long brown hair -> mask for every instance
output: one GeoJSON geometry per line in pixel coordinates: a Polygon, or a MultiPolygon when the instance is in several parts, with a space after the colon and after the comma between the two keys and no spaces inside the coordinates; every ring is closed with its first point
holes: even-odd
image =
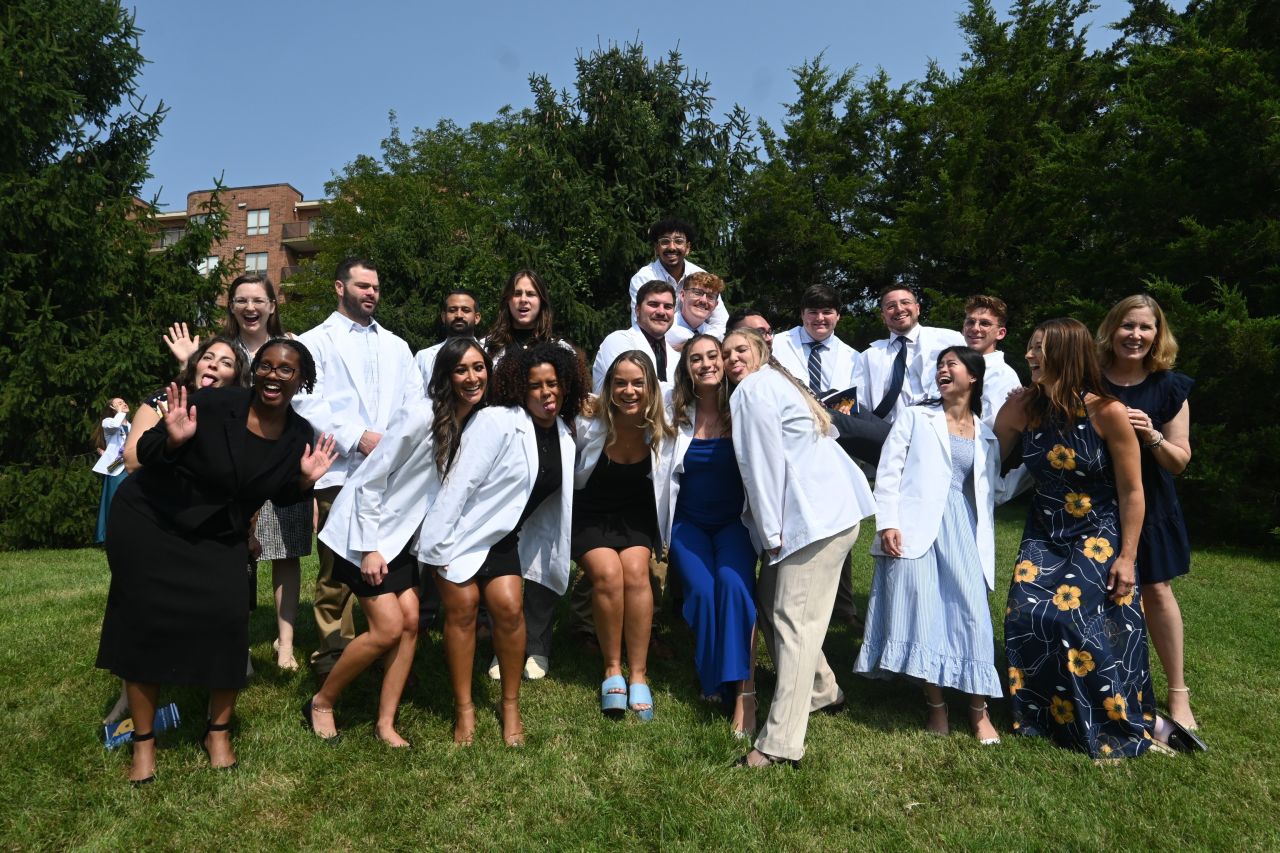
{"type": "MultiPolygon", "coordinates": [[[[700,398],[695,388],[688,363],[689,354],[694,344],[704,340],[711,341],[719,355],[721,342],[715,336],[703,333],[693,335],[684,345],[676,371],[672,396],[672,426],[678,427],[691,423],[687,409],[700,398]]],[[[716,390],[722,437],[731,435],[731,418],[729,406],[729,383],[723,367],[722,359],[721,380],[716,390]]]]}
{"type": "Polygon", "coordinates": [[[274,287],[266,276],[255,273],[246,273],[235,278],[228,287],[226,306],[226,315],[220,335],[236,341],[240,335],[239,323],[233,311],[233,304],[238,288],[245,284],[258,284],[264,289],[271,307],[271,312],[265,323],[269,338],[280,338],[285,336],[279,316],[277,295],[274,287]]]}
{"type": "Polygon", "coordinates": [[[1047,419],[1071,427],[1077,418],[1085,416],[1083,395],[1090,392],[1105,402],[1114,399],[1105,390],[1092,336],[1084,324],[1072,318],[1055,318],[1042,323],[1032,332],[1041,334],[1040,379],[1034,382],[1026,393],[1025,409],[1028,427],[1035,428],[1047,419]]]}
{"type": "Polygon", "coordinates": [[[530,269],[521,269],[514,273],[508,281],[499,299],[499,307],[493,324],[486,336],[485,346],[491,358],[495,358],[509,347],[513,340],[514,325],[510,313],[510,301],[520,280],[528,278],[540,299],[539,311],[532,329],[533,342],[551,341],[554,337],[552,333],[554,314],[546,286],[537,273],[530,269]]]}
{"type": "Polygon", "coordinates": [[[451,379],[453,371],[471,349],[477,350],[483,359],[486,370],[485,395],[472,411],[477,411],[486,405],[493,363],[478,342],[471,338],[454,337],[447,340],[437,355],[426,394],[433,407],[432,435],[435,447],[434,459],[438,474],[443,480],[451,467],[459,445],[464,425],[457,416],[458,402],[451,379]]]}

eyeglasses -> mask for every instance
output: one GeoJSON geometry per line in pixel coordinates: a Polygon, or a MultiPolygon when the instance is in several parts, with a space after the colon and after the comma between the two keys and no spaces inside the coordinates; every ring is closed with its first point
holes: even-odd
{"type": "Polygon", "coordinates": [[[236,297],[231,301],[235,306],[242,307],[251,306],[257,308],[261,308],[269,304],[269,300],[261,298],[256,298],[236,297]]]}
{"type": "Polygon", "coordinates": [[[254,370],[255,375],[264,378],[273,374],[286,381],[292,378],[297,371],[294,367],[285,364],[277,365],[273,365],[267,362],[260,362],[254,370]]]}
{"type": "Polygon", "coordinates": [[[882,310],[892,310],[898,307],[905,308],[911,307],[917,304],[916,300],[908,298],[903,299],[891,302],[887,302],[882,305],[882,310]]]}
{"type": "Polygon", "coordinates": [[[713,304],[719,302],[719,294],[699,288],[684,288],[683,292],[687,297],[697,300],[704,299],[713,304]]]}
{"type": "Polygon", "coordinates": [[[688,243],[687,239],[683,237],[662,237],[656,242],[659,246],[664,248],[671,247],[685,247],[688,243]]]}

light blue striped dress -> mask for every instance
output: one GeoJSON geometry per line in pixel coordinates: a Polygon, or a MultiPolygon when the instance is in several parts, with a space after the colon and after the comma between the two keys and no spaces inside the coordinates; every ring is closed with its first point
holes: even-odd
{"type": "Polygon", "coordinates": [[[951,435],[952,476],[938,536],[929,551],[917,559],[877,557],[867,614],[864,641],[853,671],[875,678],[888,678],[901,675],[971,694],[998,697],[1003,694],[994,663],[994,638],[986,587],[976,541],[976,515],[973,483],[974,441],[951,435]]]}

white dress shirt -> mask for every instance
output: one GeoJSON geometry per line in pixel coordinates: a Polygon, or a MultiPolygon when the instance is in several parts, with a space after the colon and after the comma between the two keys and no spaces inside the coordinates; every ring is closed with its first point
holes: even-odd
{"type": "Polygon", "coordinates": [[[311,393],[300,392],[292,399],[295,410],[310,421],[318,433],[333,433],[340,456],[316,485],[317,489],[341,484],[364,460],[357,447],[365,430],[383,433],[395,412],[407,405],[425,399],[422,378],[407,343],[372,320],[370,330],[335,311],[322,324],[300,335],[297,339],[309,349],[316,366],[317,380],[311,393]]]}
{"type": "MultiPolygon", "coordinates": [[[[937,539],[950,489],[952,467],[951,448],[945,414],[939,406],[913,406],[904,410],[895,422],[884,445],[876,475],[875,494],[877,532],[893,528],[900,530],[902,558],[916,559],[924,555],[937,539]]],[[[976,529],[977,549],[988,590],[994,590],[995,551],[993,517],[1000,466],[999,444],[993,431],[978,417],[974,415],[975,445],[973,477],[977,525],[976,529]]],[[[872,541],[871,554],[886,557],[877,535],[872,541]]]]}
{"type": "Polygon", "coordinates": [[[986,369],[983,380],[982,411],[982,419],[989,427],[994,427],[996,416],[1006,400],[1010,391],[1023,385],[1022,381],[1018,375],[1005,361],[1005,357],[1002,351],[996,350],[984,355],[986,369]]]}
{"type": "Polygon", "coordinates": [[[742,517],[758,550],[780,549],[774,560],[782,560],[803,547],[846,530],[875,512],[874,498],[864,474],[830,435],[819,437],[803,391],[794,387],[782,374],[766,365],[744,379],[730,396],[734,448],[744,485],[748,511],[742,517]]]}
{"type": "MultiPolygon", "coordinates": [[[[640,288],[646,283],[653,280],[662,280],[671,284],[675,287],[677,303],[685,282],[690,275],[706,271],[689,260],[684,260],[684,276],[677,281],[667,270],[659,258],[641,268],[632,278],[629,285],[632,318],[635,319],[636,300],[640,288]]],[[[721,297],[709,318],[697,329],[692,329],[680,317],[677,304],[677,320],[667,333],[668,344],[679,345],[691,338],[696,331],[711,334],[722,340],[726,331],[729,313],[721,297]]]]}
{"type": "MultiPolygon", "coordinates": [[[[533,421],[525,409],[513,407],[488,407],[476,413],[462,436],[453,466],[423,519],[417,555],[421,564],[443,567],[443,576],[454,584],[471,580],[487,558],[490,548],[515,528],[533,490],[538,471],[538,448],[533,421]]],[[[562,419],[555,419],[561,457],[561,488],[549,497],[527,518],[518,536],[518,552],[523,577],[562,595],[568,584],[575,448],[573,437],[562,419]]]]}
{"type": "MultiPolygon", "coordinates": [[[[859,380],[863,366],[859,352],[842,341],[834,333],[821,343],[826,347],[821,353],[821,365],[823,381],[822,391],[843,391],[860,385],[859,380]]],[[[773,355],[802,385],[809,387],[808,361],[810,350],[809,344],[815,340],[803,326],[797,326],[774,337],[773,355]]],[[[859,393],[859,406],[863,404],[859,393]]]]}
{"type": "MultiPolygon", "coordinates": [[[[628,329],[612,332],[602,341],[593,364],[592,375],[592,383],[593,393],[600,395],[607,370],[620,354],[632,350],[637,350],[647,356],[657,369],[653,349],[648,338],[636,323],[628,329]]],[[[670,377],[674,375],[680,356],[671,346],[668,338],[664,343],[667,361],[667,377],[659,376],[659,382],[664,388],[670,385],[670,377]]]]}
{"type": "Polygon", "coordinates": [[[892,332],[888,338],[876,341],[862,353],[863,369],[859,386],[859,403],[874,411],[888,390],[898,349],[897,341],[900,337],[906,341],[907,353],[906,371],[901,392],[894,406],[885,416],[887,421],[893,422],[904,409],[929,398],[938,396],[936,381],[937,355],[949,346],[967,346],[966,341],[960,333],[954,330],[918,325],[902,335],[892,332]]]}

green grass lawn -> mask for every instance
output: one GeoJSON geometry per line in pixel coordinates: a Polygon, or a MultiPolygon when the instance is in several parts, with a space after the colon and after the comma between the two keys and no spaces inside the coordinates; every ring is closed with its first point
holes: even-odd
{"type": "MultiPolygon", "coordinates": [[[[980,748],[969,735],[961,697],[954,697],[951,738],[931,738],[919,730],[924,710],[918,690],[904,683],[869,682],[850,673],[859,643],[843,628],[833,628],[825,647],[850,700],[845,714],[812,720],[803,769],[734,770],[728,764],[745,750],[728,732],[728,723],[698,698],[687,631],[666,619],[676,659],[650,663],[658,717],[652,724],[607,721],[598,713],[599,658],[559,634],[550,678],[523,687],[526,749],[503,748],[496,718],[497,684],[479,678],[490,651],[482,643],[477,668],[480,723],[474,748],[452,746],[452,708],[437,631],[421,640],[417,680],[401,707],[401,729],[416,749],[393,752],[372,737],[376,676],[362,676],[337,709],[342,742],[323,744],[302,729],[299,707],[312,690],[308,675],[277,672],[270,647],[274,626],[266,570],[251,628],[256,675],[237,707],[239,771],[213,773],[195,740],[202,730],[204,697],[194,690],[165,691],[181,707],[183,726],[159,736],[158,783],[134,791],[125,783],[129,750],[105,751],[97,724],[118,690],[114,678],[93,668],[108,576],[100,550],[0,553],[0,592],[9,609],[0,626],[0,754],[1,848],[24,848],[619,848],[812,849],[961,847],[1085,849],[1280,848],[1280,599],[1274,555],[1207,547],[1196,553],[1193,573],[1176,584],[1187,622],[1188,680],[1210,753],[1173,758],[1153,754],[1115,766],[1097,766],[1085,756],[1010,735],[1005,703],[993,703],[993,718],[1006,737],[999,747],[980,748]]],[[[1002,510],[998,544],[1001,572],[991,605],[1001,615],[1023,510],[1002,510]]],[[[857,551],[855,588],[864,604],[871,577],[865,530],[857,551]]],[[[298,633],[303,651],[314,647],[314,626],[305,599],[298,633]]],[[[767,704],[772,676],[767,659],[761,664],[761,696],[767,704]]],[[[314,558],[304,562],[304,600],[315,571],[314,558]]],[[[1163,675],[1156,667],[1157,693],[1164,696],[1163,675]]]]}

